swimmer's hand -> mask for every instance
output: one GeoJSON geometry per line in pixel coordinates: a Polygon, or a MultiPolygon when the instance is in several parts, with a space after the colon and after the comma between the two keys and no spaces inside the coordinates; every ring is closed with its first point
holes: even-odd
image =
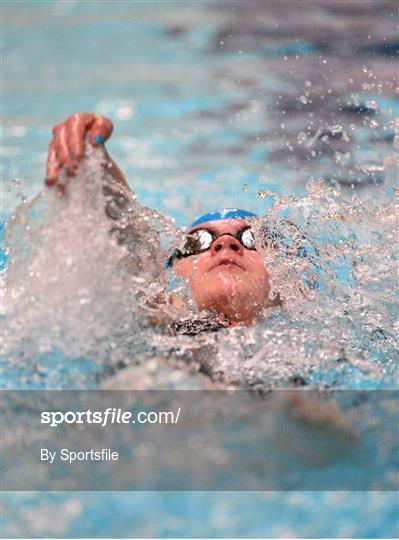
{"type": "Polygon", "coordinates": [[[53,132],[53,137],[49,145],[46,172],[45,184],[48,186],[57,186],[62,188],[59,182],[61,172],[65,171],[68,177],[72,177],[76,175],[79,164],[84,156],[85,145],[87,141],[95,147],[102,147],[107,161],[107,171],[119,182],[127,186],[126,178],[106,151],[104,145],[105,141],[111,136],[113,129],[113,125],[110,119],[93,113],[77,113],[70,116],[63,122],[54,127],[53,132]]]}

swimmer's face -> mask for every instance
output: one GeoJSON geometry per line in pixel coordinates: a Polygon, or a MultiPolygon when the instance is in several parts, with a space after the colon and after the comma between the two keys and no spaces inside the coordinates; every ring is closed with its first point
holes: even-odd
{"type": "Polygon", "coordinates": [[[268,297],[270,288],[269,283],[269,277],[260,254],[256,251],[245,248],[238,239],[233,236],[249,225],[247,222],[240,218],[207,222],[192,228],[189,232],[205,228],[219,235],[212,245],[210,249],[202,253],[182,258],[175,261],[173,269],[178,275],[186,279],[191,290],[193,298],[199,309],[206,309],[216,311],[235,321],[249,322],[258,316],[263,308],[272,304],[268,297]]]}

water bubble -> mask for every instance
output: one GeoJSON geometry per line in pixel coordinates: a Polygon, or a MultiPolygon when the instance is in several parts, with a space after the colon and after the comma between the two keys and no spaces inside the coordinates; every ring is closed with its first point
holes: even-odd
{"type": "Polygon", "coordinates": [[[378,108],[378,106],[375,100],[367,100],[366,103],[365,102],[367,108],[370,109],[377,110],[378,108]]]}
{"type": "Polygon", "coordinates": [[[343,130],[342,126],[338,125],[334,125],[330,127],[330,130],[333,136],[334,135],[342,132],[343,130]]]}
{"type": "Polygon", "coordinates": [[[298,97],[297,100],[304,104],[307,104],[308,102],[308,98],[304,95],[302,95],[298,97]]]}
{"type": "Polygon", "coordinates": [[[304,132],[300,132],[297,137],[298,143],[300,144],[304,143],[307,139],[307,134],[304,132]]]}
{"type": "Polygon", "coordinates": [[[344,152],[336,151],[334,155],[335,155],[335,159],[337,164],[344,165],[349,164],[351,156],[351,153],[349,152],[344,152]]]}
{"type": "Polygon", "coordinates": [[[263,189],[259,189],[258,192],[258,196],[262,198],[263,198],[274,195],[273,194],[273,192],[269,190],[263,189]]]}
{"type": "Polygon", "coordinates": [[[134,108],[130,105],[125,104],[127,105],[120,106],[117,111],[117,115],[119,119],[124,120],[126,120],[131,119],[134,113],[134,108]]]}
{"type": "Polygon", "coordinates": [[[21,201],[23,204],[27,203],[28,199],[28,198],[24,193],[20,192],[17,195],[17,196],[21,201]]]}
{"type": "Polygon", "coordinates": [[[385,169],[383,165],[379,164],[364,164],[361,168],[362,172],[366,174],[373,181],[377,183],[384,181],[385,177],[385,169]]]}

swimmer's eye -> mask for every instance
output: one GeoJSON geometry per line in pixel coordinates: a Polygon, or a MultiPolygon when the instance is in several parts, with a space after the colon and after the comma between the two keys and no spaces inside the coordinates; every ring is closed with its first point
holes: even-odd
{"type": "Polygon", "coordinates": [[[172,267],[175,260],[186,257],[199,254],[211,248],[211,246],[216,236],[210,231],[206,229],[201,229],[194,231],[186,236],[185,243],[182,249],[175,248],[171,254],[166,264],[166,267],[172,267]]]}
{"type": "Polygon", "coordinates": [[[182,252],[184,256],[188,256],[198,254],[211,248],[211,246],[216,236],[206,229],[200,229],[191,233],[186,236],[186,242],[182,252]]]}
{"type": "Polygon", "coordinates": [[[240,233],[240,236],[237,237],[245,248],[252,250],[256,250],[255,242],[255,238],[253,233],[251,229],[247,228],[240,233]]]}

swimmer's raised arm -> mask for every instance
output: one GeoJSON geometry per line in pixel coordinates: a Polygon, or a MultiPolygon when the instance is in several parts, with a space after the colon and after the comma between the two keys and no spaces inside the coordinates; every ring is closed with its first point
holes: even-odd
{"type": "Polygon", "coordinates": [[[73,177],[76,173],[80,162],[84,156],[84,153],[86,141],[96,147],[102,147],[106,161],[107,167],[107,172],[119,183],[127,187],[128,184],[125,176],[113,160],[106,150],[104,144],[111,135],[113,130],[113,124],[108,118],[92,113],[75,113],[53,128],[53,137],[49,144],[45,182],[47,186],[59,185],[60,172],[65,171],[68,177],[73,177]]]}

